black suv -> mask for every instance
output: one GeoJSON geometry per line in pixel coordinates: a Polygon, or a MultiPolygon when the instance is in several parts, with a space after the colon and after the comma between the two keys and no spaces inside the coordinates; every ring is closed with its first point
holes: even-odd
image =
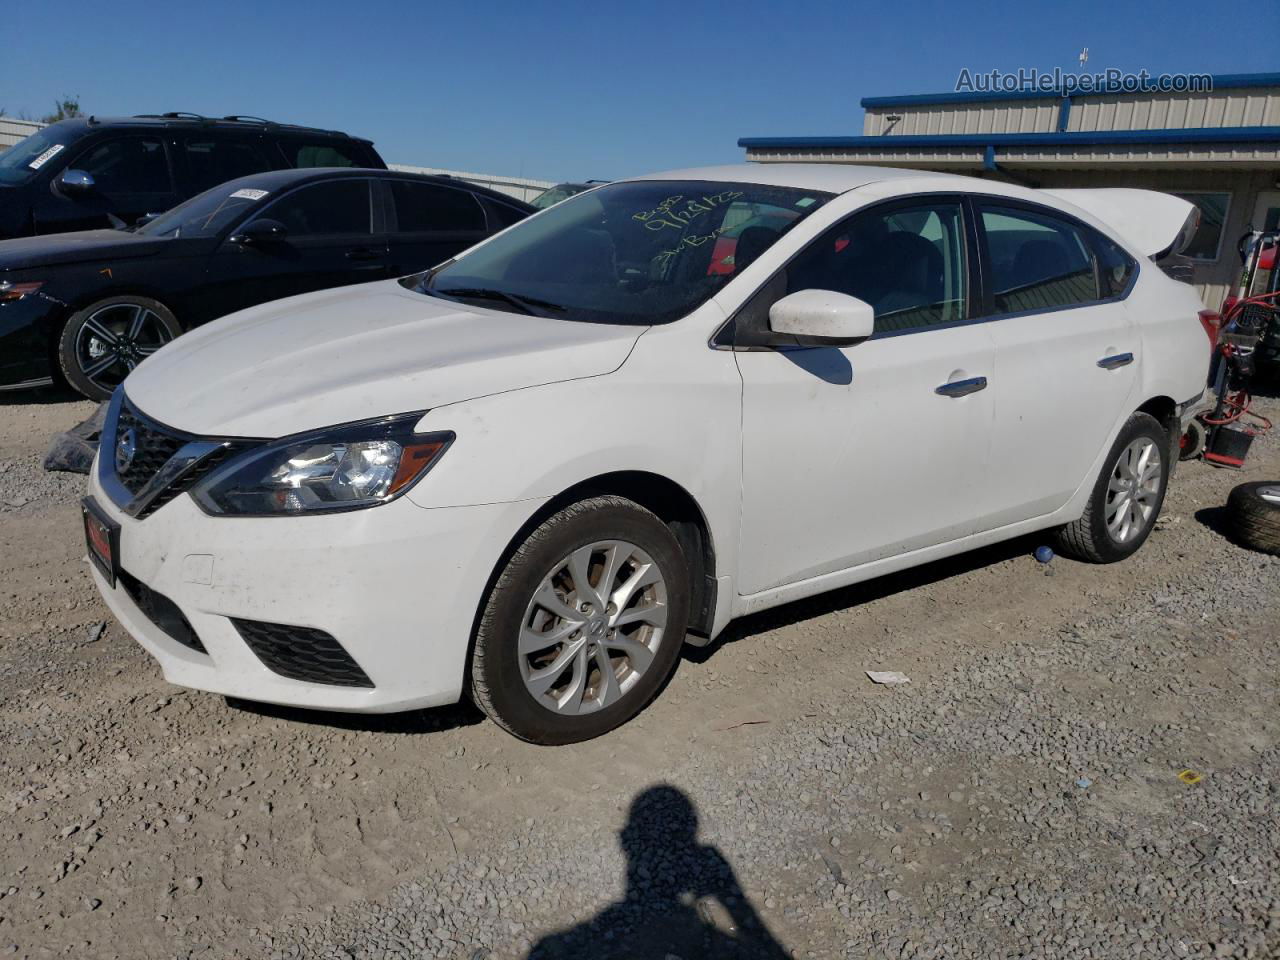
{"type": "Polygon", "coordinates": [[[139,218],[167,210],[182,201],[230,179],[271,170],[305,167],[387,167],[370,142],[340,132],[275,123],[257,118],[237,116],[213,119],[191,114],[170,113],[123,118],[75,118],[51,124],[0,154],[0,239],[134,224],[139,218]]]}

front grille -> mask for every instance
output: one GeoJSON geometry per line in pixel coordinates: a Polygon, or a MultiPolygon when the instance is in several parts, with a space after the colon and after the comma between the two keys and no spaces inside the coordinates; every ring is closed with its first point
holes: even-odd
{"type": "Polygon", "coordinates": [[[207,652],[195,630],[174,602],[165,596],[147,586],[125,571],[121,569],[118,579],[139,610],[159,629],[176,642],[203,655],[207,652]]]}
{"type": "Polygon", "coordinates": [[[332,635],[317,629],[232,618],[232,622],[246,643],[263,664],[276,673],[287,678],[316,683],[356,687],[374,688],[372,681],[332,635]]]}
{"type": "MultiPolygon", "coordinates": [[[[122,471],[117,469],[116,474],[121,483],[136,496],[186,442],[186,438],[172,434],[141,418],[128,405],[122,405],[119,411],[115,435],[117,440],[128,430],[134,431],[135,453],[128,467],[122,471]]],[[[114,451],[104,451],[104,455],[114,455],[114,451]]]]}
{"type": "Polygon", "coordinates": [[[191,488],[201,479],[233,454],[244,448],[233,444],[228,444],[205,458],[158,493],[137,516],[141,519],[146,517],[191,488]]]}
{"type": "MultiPolygon", "coordinates": [[[[125,492],[117,500],[120,507],[127,507],[129,498],[136,498],[182,448],[190,442],[206,440],[168,428],[149,419],[130,404],[126,397],[120,405],[115,426],[108,439],[115,445],[130,430],[135,452],[128,466],[122,471],[116,466],[115,449],[103,450],[102,454],[125,492]]],[[[206,450],[221,444],[161,489],[150,494],[151,498],[133,514],[140,519],[145,518],[194,486],[214,469],[236,454],[255,445],[259,441],[210,439],[205,446],[206,450]]]]}

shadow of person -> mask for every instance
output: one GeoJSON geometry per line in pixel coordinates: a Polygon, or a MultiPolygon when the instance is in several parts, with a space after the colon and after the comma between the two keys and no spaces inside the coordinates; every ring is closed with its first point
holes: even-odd
{"type": "Polygon", "coordinates": [[[667,784],[648,788],[634,799],[619,840],[627,858],[625,898],[578,926],[546,936],[533,947],[527,960],[564,960],[582,958],[605,960],[661,960],[674,956],[686,960],[718,960],[722,958],[750,958],[754,960],[781,960],[791,957],[768,930],[738,884],[733,870],[717,848],[697,842],[698,818],[691,800],[680,790],[667,784]]]}

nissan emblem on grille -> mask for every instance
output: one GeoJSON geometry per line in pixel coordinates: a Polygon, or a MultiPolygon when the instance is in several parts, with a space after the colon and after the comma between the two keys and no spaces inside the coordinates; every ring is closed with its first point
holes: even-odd
{"type": "Polygon", "coordinates": [[[115,451],[115,462],[117,470],[121,472],[127,471],[132,464],[137,450],[137,437],[134,428],[129,428],[122,431],[118,436],[115,451]]]}

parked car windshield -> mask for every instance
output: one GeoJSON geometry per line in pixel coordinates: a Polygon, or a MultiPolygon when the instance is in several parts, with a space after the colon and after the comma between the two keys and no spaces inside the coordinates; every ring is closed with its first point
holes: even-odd
{"type": "Polygon", "coordinates": [[[25,182],[36,175],[44,165],[51,162],[78,138],[61,125],[46,128],[28,136],[10,148],[0,152],[0,183],[17,184],[25,182]]]}
{"type": "Polygon", "coordinates": [[[139,234],[155,237],[184,238],[215,236],[238,219],[242,214],[268,196],[268,190],[245,186],[243,180],[212,188],[182,203],[138,228],[139,234]]]}
{"type": "Polygon", "coordinates": [[[608,185],[571,198],[514,227],[442,267],[403,283],[429,295],[533,314],[587,322],[650,325],[675,321],[705,302],[794,225],[833,196],[825,192],[741,183],[699,181],[639,181],[608,185]]]}

